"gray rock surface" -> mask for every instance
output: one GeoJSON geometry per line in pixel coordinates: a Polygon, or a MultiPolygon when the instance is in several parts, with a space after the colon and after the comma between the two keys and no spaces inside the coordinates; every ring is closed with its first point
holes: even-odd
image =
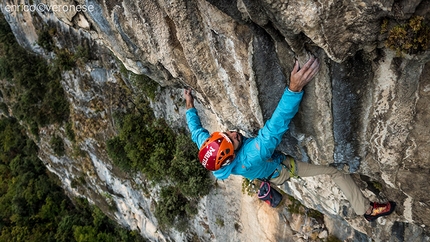
{"type": "MultiPolygon", "coordinates": [[[[111,111],[129,106],[129,95],[139,92],[134,85],[120,78],[118,60],[129,70],[137,74],[145,74],[163,86],[152,105],[158,116],[167,118],[175,128],[185,126],[182,88],[191,87],[195,92],[202,121],[210,130],[238,128],[248,135],[255,135],[272,113],[289,79],[289,74],[295,57],[303,64],[311,54],[321,59],[322,67],[314,81],[306,87],[301,107],[282,143],[280,149],[303,161],[319,164],[333,164],[353,174],[365,195],[373,200],[394,200],[399,205],[393,215],[370,223],[353,213],[348,202],[328,177],[321,176],[288,182],[282,189],[308,207],[324,213],[324,229],[312,229],[311,225],[323,228],[306,215],[294,215],[283,209],[270,209],[254,197],[242,195],[240,200],[233,200],[241,191],[241,178],[231,177],[201,202],[199,215],[192,222],[195,234],[204,241],[303,241],[315,238],[325,230],[343,240],[354,241],[429,241],[430,209],[428,181],[430,166],[429,127],[430,75],[429,52],[400,56],[383,45],[386,37],[381,28],[384,19],[401,22],[417,14],[429,21],[429,1],[349,1],[207,0],[175,0],[109,1],[79,0],[68,4],[91,6],[91,11],[69,12],[43,10],[27,11],[11,11],[18,1],[2,2],[1,9],[21,45],[50,59],[53,53],[46,53],[37,43],[37,36],[43,27],[55,28],[57,32],[54,39],[56,46],[74,51],[82,44],[91,47],[92,59],[83,66],[64,73],[62,83],[72,107],[72,119],[81,155],[72,155],[75,148],[62,133],[68,145],[67,156],[56,157],[49,145],[49,138],[59,127],[47,127],[41,131],[40,155],[49,169],[61,178],[65,189],[73,196],[86,196],[118,221],[154,241],[187,241],[187,234],[158,231],[151,204],[157,196],[146,196],[139,187],[145,186],[145,179],[130,177],[112,167],[105,150],[105,141],[116,133],[111,111]],[[72,188],[71,181],[84,176],[87,186],[72,188]],[[225,222],[225,227],[219,227],[215,222],[221,215],[225,222]],[[113,213],[107,208],[114,203],[119,210],[113,213]]],[[[41,1],[48,6],[67,3],[59,1],[41,1]]]]}

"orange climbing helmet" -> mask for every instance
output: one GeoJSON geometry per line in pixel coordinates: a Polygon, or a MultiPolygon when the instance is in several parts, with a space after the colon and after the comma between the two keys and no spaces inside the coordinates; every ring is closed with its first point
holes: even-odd
{"type": "Polygon", "coordinates": [[[203,144],[200,149],[199,154],[199,159],[202,165],[207,169],[213,171],[220,169],[223,166],[230,164],[234,157],[234,148],[233,144],[226,134],[221,132],[214,132],[203,144]]]}

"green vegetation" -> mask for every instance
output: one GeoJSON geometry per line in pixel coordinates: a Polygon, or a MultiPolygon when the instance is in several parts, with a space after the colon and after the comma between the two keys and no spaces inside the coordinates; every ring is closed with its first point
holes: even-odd
{"type": "Polygon", "coordinates": [[[138,88],[144,92],[146,96],[148,96],[151,100],[155,100],[156,94],[156,92],[159,86],[158,83],[157,83],[145,75],[138,75],[131,72],[130,73],[130,79],[138,88]]]}
{"type": "MultiPolygon", "coordinates": [[[[430,45],[430,29],[424,21],[424,17],[418,16],[414,16],[407,22],[409,23],[397,25],[388,31],[388,36],[385,44],[389,48],[396,51],[399,56],[403,53],[408,54],[416,54],[420,53],[429,49],[430,45]]],[[[382,25],[381,31],[383,32],[387,27],[387,21],[385,20],[382,25]]]]}
{"type": "Polygon", "coordinates": [[[42,162],[37,156],[38,148],[32,140],[25,136],[25,132],[15,119],[0,119],[0,241],[79,241],[145,241],[134,231],[129,231],[120,227],[106,216],[98,208],[90,206],[86,200],[78,199],[73,203],[67,198],[61,187],[57,186],[53,177],[46,169],[42,162]]]}
{"type": "Polygon", "coordinates": [[[71,187],[74,188],[78,188],[80,186],[85,186],[86,184],[85,178],[84,175],[79,176],[78,178],[74,178],[71,182],[71,187]]]}
{"type": "Polygon", "coordinates": [[[119,136],[107,142],[107,148],[109,155],[113,158],[114,164],[126,170],[138,170],[144,172],[150,179],[158,182],[162,180],[166,171],[170,166],[170,162],[173,158],[173,153],[168,151],[174,151],[174,136],[173,132],[164,121],[153,122],[149,121],[154,117],[149,113],[145,114],[143,118],[140,113],[134,114],[127,114],[116,120],[120,127],[119,136]]]}
{"type": "Polygon", "coordinates": [[[286,195],[288,199],[287,204],[287,208],[290,213],[297,214],[304,214],[305,210],[305,207],[296,199],[292,196],[288,195],[286,195]]]}
{"type": "Polygon", "coordinates": [[[296,199],[292,196],[285,194],[283,195],[286,196],[287,196],[287,208],[290,213],[297,214],[307,214],[307,216],[311,217],[317,220],[318,221],[323,222],[324,220],[324,215],[320,212],[316,210],[308,208],[307,208],[303,205],[302,205],[300,201],[296,199]]]}
{"type": "Polygon", "coordinates": [[[389,19],[384,18],[381,25],[381,34],[385,33],[389,30],[387,30],[389,21],[387,20],[389,19]]]}
{"type": "Polygon", "coordinates": [[[216,218],[216,219],[215,223],[220,227],[224,227],[224,220],[221,218],[216,218]]]}
{"type": "Polygon", "coordinates": [[[53,50],[56,56],[52,63],[51,67],[54,71],[59,73],[62,71],[67,71],[72,69],[77,66],[76,65],[76,61],[73,54],[69,50],[65,49],[59,49],[57,48],[53,50]]]}
{"type": "Polygon", "coordinates": [[[118,63],[120,63],[120,71],[123,76],[132,82],[132,84],[142,91],[144,95],[148,97],[152,100],[155,100],[157,89],[158,91],[159,85],[159,84],[147,76],[145,75],[139,75],[132,72],[126,69],[124,65],[118,60],[118,63]]]}
{"type": "MultiPolygon", "coordinates": [[[[155,118],[148,104],[148,100],[140,96],[133,99],[136,104],[135,110],[117,115],[116,120],[120,134],[107,142],[107,151],[116,166],[127,172],[142,172],[153,183],[169,184],[161,189],[159,201],[156,205],[155,212],[161,227],[174,226],[179,230],[183,231],[187,228],[188,218],[198,213],[196,205],[201,197],[209,193],[211,183],[207,172],[199,163],[197,159],[198,149],[185,133],[172,131],[164,120],[155,118]]],[[[39,35],[38,44],[47,51],[55,54],[55,58],[49,63],[41,57],[28,52],[17,43],[6,21],[1,17],[0,22],[0,79],[6,84],[1,86],[1,93],[17,119],[21,122],[37,137],[40,128],[56,123],[65,124],[66,135],[72,142],[76,142],[72,124],[69,120],[69,105],[61,85],[61,73],[72,69],[89,60],[90,52],[86,46],[79,46],[74,54],[69,50],[56,47],[53,37],[57,34],[55,29],[42,29],[39,35]]],[[[66,221],[66,209],[74,206],[65,198],[60,198],[61,189],[56,190],[52,187],[41,187],[43,192],[39,191],[39,182],[34,180],[24,185],[12,188],[20,192],[2,197],[3,215],[0,224],[1,236],[16,236],[12,233],[22,233],[18,240],[31,241],[38,239],[42,241],[59,240],[69,237],[79,241],[104,241],[106,231],[114,231],[114,229],[99,232],[99,228],[90,222],[75,221],[79,215],[66,221]],[[57,235],[55,224],[63,231],[67,226],[67,235],[57,235]],[[47,198],[48,191],[56,192],[55,197],[47,198]],[[35,189],[22,192],[27,185],[35,189]],[[35,231],[46,237],[42,240],[35,231]],[[58,204],[64,204],[59,208],[54,207],[58,204]],[[23,218],[24,222],[16,220],[23,218]],[[44,223],[51,223],[50,227],[44,223]]],[[[158,84],[146,76],[122,71],[123,75],[146,96],[153,100],[156,98],[156,92],[159,88],[158,84]]],[[[65,154],[64,142],[58,136],[52,136],[50,143],[55,153],[60,156],[65,154]]],[[[72,180],[72,186],[76,187],[85,183],[85,178],[72,180]]],[[[27,162],[18,151],[19,158],[14,158],[18,164],[27,162]]],[[[78,145],[74,145],[73,155],[82,154],[78,145]]],[[[41,163],[39,168],[46,176],[46,171],[41,163]]],[[[8,178],[11,172],[2,168],[8,178]]],[[[116,239],[112,241],[126,241],[123,239],[116,239]]],[[[6,191],[7,185],[1,191],[6,191]]],[[[36,156],[34,162],[39,161],[36,156]]]]}
{"type": "Polygon", "coordinates": [[[52,29],[51,31],[46,31],[48,30],[41,31],[38,35],[38,44],[44,49],[48,51],[53,51],[54,47],[54,43],[51,34],[52,34],[56,32],[56,29],[52,29]]]}
{"type": "MultiPolygon", "coordinates": [[[[3,85],[2,92],[7,99],[12,101],[11,106],[14,116],[23,121],[28,125],[30,130],[34,135],[38,135],[38,128],[54,123],[59,123],[68,119],[69,115],[69,105],[65,97],[65,94],[60,84],[62,67],[57,65],[50,65],[42,58],[28,52],[16,42],[15,38],[11,31],[9,25],[1,15],[0,22],[0,79],[8,81],[8,85],[3,85]]],[[[44,45],[49,46],[49,41],[46,36],[41,36],[44,40],[44,45]]],[[[53,62],[62,65],[65,61],[60,59],[53,62]]]]}
{"type": "Polygon", "coordinates": [[[307,209],[307,214],[308,216],[313,218],[317,220],[318,221],[323,222],[324,220],[324,214],[323,214],[317,210],[311,209],[307,209]]]}
{"type": "Polygon", "coordinates": [[[55,135],[53,136],[52,136],[50,141],[50,145],[54,151],[54,152],[57,156],[61,156],[65,155],[64,141],[63,140],[61,137],[55,135]]]}
{"type": "Polygon", "coordinates": [[[114,164],[118,167],[127,172],[142,172],[151,182],[171,185],[162,188],[160,194],[160,199],[156,206],[155,214],[162,229],[173,226],[180,230],[186,230],[187,217],[194,216],[197,212],[195,205],[201,197],[208,194],[211,186],[208,173],[200,164],[197,157],[198,149],[188,136],[182,131],[175,133],[167,124],[164,120],[155,118],[148,104],[140,102],[136,105],[141,108],[136,111],[126,114],[119,114],[115,115],[116,124],[119,131],[118,135],[107,141],[107,151],[114,164]]]}
{"type": "Polygon", "coordinates": [[[87,46],[79,45],[73,57],[74,59],[77,63],[82,65],[90,60],[91,55],[90,52],[90,48],[87,46]]]}
{"type": "Polygon", "coordinates": [[[380,182],[374,181],[373,180],[373,184],[372,182],[374,188],[378,190],[380,193],[383,189],[383,186],[380,182]]]}
{"type": "Polygon", "coordinates": [[[82,65],[86,63],[90,58],[90,48],[86,45],[79,45],[74,53],[72,53],[66,49],[60,49],[54,45],[53,37],[58,34],[56,28],[49,28],[45,25],[42,30],[38,34],[38,39],[37,43],[45,50],[49,52],[54,52],[56,56],[54,60],[53,66],[61,70],[70,70],[78,65],[82,65]]]}
{"type": "Polygon", "coordinates": [[[179,231],[183,232],[187,229],[188,225],[188,217],[192,216],[197,214],[197,209],[177,188],[172,186],[171,186],[161,188],[160,197],[160,201],[156,204],[155,215],[161,228],[165,229],[169,228],[173,226],[179,231]]]}
{"type": "Polygon", "coordinates": [[[1,102],[0,105],[0,112],[2,112],[6,115],[8,116],[8,114],[9,114],[7,105],[5,103],[1,102]]]}
{"type": "Polygon", "coordinates": [[[75,136],[75,134],[73,128],[73,124],[70,122],[68,122],[65,127],[66,135],[69,140],[73,142],[75,142],[76,141],[75,136]]]}
{"type": "Polygon", "coordinates": [[[343,241],[339,239],[333,235],[329,235],[326,242],[341,242],[343,241]]]}
{"type": "Polygon", "coordinates": [[[252,196],[258,193],[259,185],[262,183],[258,181],[256,186],[255,181],[252,181],[246,178],[243,178],[242,183],[242,194],[248,194],[246,195],[252,196]]]}

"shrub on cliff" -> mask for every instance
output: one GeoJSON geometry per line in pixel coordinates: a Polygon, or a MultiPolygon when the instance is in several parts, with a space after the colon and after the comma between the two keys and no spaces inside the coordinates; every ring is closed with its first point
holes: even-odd
{"type": "Polygon", "coordinates": [[[148,178],[154,181],[162,181],[167,174],[169,165],[169,161],[173,158],[173,154],[175,138],[173,132],[163,120],[150,120],[139,113],[123,115],[117,123],[119,123],[119,135],[107,141],[107,150],[109,155],[117,167],[124,168],[128,171],[140,171],[146,174],[148,178]]]}
{"type": "Polygon", "coordinates": [[[59,156],[63,156],[65,153],[64,142],[62,138],[58,136],[54,135],[51,138],[50,142],[50,146],[51,146],[55,154],[59,156]]]}
{"type": "Polygon", "coordinates": [[[47,171],[41,160],[37,157],[38,149],[37,145],[25,135],[25,131],[19,124],[17,120],[2,118],[0,122],[0,241],[131,241],[146,241],[137,233],[120,227],[106,216],[98,208],[90,206],[85,199],[76,199],[73,204],[65,194],[62,188],[58,186],[54,176],[47,171]]]}
{"type": "Polygon", "coordinates": [[[165,180],[173,182],[180,187],[181,192],[192,197],[206,195],[208,191],[207,171],[200,165],[197,159],[198,150],[188,136],[182,133],[175,134],[163,119],[156,119],[152,116],[135,113],[131,113],[116,117],[119,131],[118,136],[112,138],[107,141],[107,152],[115,165],[127,172],[133,171],[135,172],[139,171],[145,174],[147,178],[154,182],[159,182],[165,180]]]}
{"type": "Polygon", "coordinates": [[[46,60],[27,51],[17,43],[12,33],[8,24],[2,16],[0,16],[0,79],[7,80],[8,85],[2,85],[2,92],[10,103],[14,116],[28,124],[33,134],[38,134],[38,128],[49,124],[61,122],[67,120],[69,116],[69,104],[66,99],[64,91],[60,83],[61,75],[60,71],[53,71],[53,67],[48,64],[46,60]]]}
{"type": "MultiPolygon", "coordinates": [[[[160,198],[156,206],[156,210],[155,214],[162,228],[173,226],[180,230],[184,230],[185,222],[189,216],[193,216],[197,211],[192,205],[197,203],[200,197],[208,194],[211,186],[208,173],[200,164],[197,158],[198,149],[188,136],[183,131],[176,134],[169,127],[165,121],[161,119],[157,119],[152,115],[137,112],[123,115],[116,115],[119,132],[117,136],[107,141],[107,152],[115,165],[127,172],[133,171],[135,172],[140,171],[149,179],[153,182],[166,182],[170,184],[167,188],[162,188],[160,198]]],[[[150,110],[148,106],[146,110],[150,110]]]]}
{"type": "Polygon", "coordinates": [[[173,182],[175,182],[182,193],[189,197],[198,197],[206,195],[209,193],[211,186],[211,181],[208,176],[208,171],[202,167],[197,157],[198,151],[197,147],[186,134],[179,134],[176,138],[176,142],[175,155],[173,159],[170,163],[170,166],[168,170],[169,176],[173,182]]]}
{"type": "Polygon", "coordinates": [[[175,226],[179,231],[185,231],[187,227],[187,217],[195,215],[197,213],[196,209],[190,209],[193,204],[176,188],[172,186],[163,187],[160,192],[160,201],[156,204],[155,215],[157,217],[160,227],[164,229],[175,226]]]}
{"type": "MultiPolygon", "coordinates": [[[[408,54],[416,54],[420,53],[429,49],[430,45],[430,28],[425,21],[424,17],[418,16],[413,16],[408,22],[404,24],[400,24],[395,26],[388,31],[388,36],[386,42],[386,46],[391,49],[396,51],[399,56],[403,53],[408,54]]],[[[387,19],[382,27],[382,31],[385,31],[387,24],[387,19]]]]}

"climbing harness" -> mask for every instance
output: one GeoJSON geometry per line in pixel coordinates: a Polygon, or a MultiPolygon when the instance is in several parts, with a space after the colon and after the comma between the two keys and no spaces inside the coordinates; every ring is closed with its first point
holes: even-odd
{"type": "Polygon", "coordinates": [[[290,176],[288,177],[293,178],[298,178],[297,171],[296,163],[293,157],[289,156],[286,156],[286,159],[289,163],[290,167],[289,167],[282,162],[279,165],[271,175],[267,178],[268,180],[279,177],[279,176],[281,173],[282,169],[286,169],[289,172],[290,176]]]}
{"type": "Polygon", "coordinates": [[[290,165],[291,169],[288,169],[288,167],[287,167],[283,164],[282,164],[286,170],[287,168],[288,170],[290,174],[290,177],[297,178],[299,177],[297,173],[297,169],[295,160],[291,156],[287,156],[287,160],[289,157],[290,163],[290,165]]]}

